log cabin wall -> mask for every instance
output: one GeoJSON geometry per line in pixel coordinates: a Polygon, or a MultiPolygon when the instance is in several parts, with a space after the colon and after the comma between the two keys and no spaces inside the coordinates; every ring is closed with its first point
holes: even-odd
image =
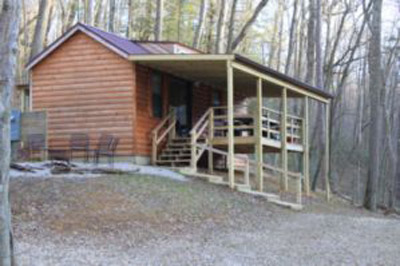
{"type": "MultiPolygon", "coordinates": [[[[136,144],[134,150],[135,154],[141,156],[151,156],[152,136],[152,130],[161,122],[162,118],[155,117],[153,116],[152,101],[152,96],[151,77],[153,70],[137,64],[136,69],[136,121],[135,136],[136,144]]],[[[164,117],[168,112],[168,84],[169,78],[167,74],[162,74],[162,85],[163,113],[164,117]]]]}
{"type": "Polygon", "coordinates": [[[78,132],[88,133],[90,137],[91,149],[95,148],[99,137],[102,132],[111,133],[121,138],[117,151],[117,155],[132,155],[134,146],[135,108],[135,66],[99,43],[82,33],[77,33],[32,69],[32,105],[33,111],[47,110],[48,118],[48,128],[49,148],[68,148],[71,133],[78,132]]]}

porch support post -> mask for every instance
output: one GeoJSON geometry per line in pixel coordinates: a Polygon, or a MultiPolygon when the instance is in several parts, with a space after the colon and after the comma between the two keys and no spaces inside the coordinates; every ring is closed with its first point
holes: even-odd
{"type": "Polygon", "coordinates": [[[256,141],[255,152],[256,150],[256,158],[257,166],[256,170],[258,182],[257,184],[257,188],[261,193],[263,190],[263,157],[262,134],[262,108],[263,104],[262,97],[262,79],[258,77],[257,84],[257,104],[255,125],[256,125],[255,131],[256,141]]]}
{"type": "Polygon", "coordinates": [[[304,118],[302,127],[303,127],[303,158],[303,167],[304,187],[307,196],[310,196],[310,191],[309,170],[309,99],[306,95],[306,97],[304,97],[304,118]]]}
{"type": "Polygon", "coordinates": [[[235,171],[234,166],[235,168],[234,161],[234,127],[233,118],[234,98],[234,94],[233,89],[234,91],[233,78],[233,72],[232,61],[228,59],[227,64],[227,101],[228,133],[228,173],[229,185],[232,190],[235,186],[235,171]]]}
{"type": "Polygon", "coordinates": [[[287,173],[288,169],[287,146],[287,89],[284,87],[282,90],[282,103],[281,124],[281,129],[280,127],[281,133],[281,160],[283,173],[282,174],[282,180],[283,190],[286,191],[288,190],[288,177],[287,173]]]}
{"type": "MultiPolygon", "coordinates": [[[[214,109],[211,107],[212,108],[209,117],[209,124],[208,141],[208,145],[212,148],[213,148],[212,141],[213,141],[214,133],[214,109]]],[[[210,151],[208,151],[208,163],[209,173],[212,174],[213,172],[214,167],[213,166],[213,153],[210,149],[210,151]]]]}
{"type": "Polygon", "coordinates": [[[330,100],[326,105],[326,110],[325,115],[326,113],[325,126],[326,127],[325,134],[325,179],[326,195],[327,201],[330,201],[330,184],[329,180],[330,166],[330,120],[330,100]]]}

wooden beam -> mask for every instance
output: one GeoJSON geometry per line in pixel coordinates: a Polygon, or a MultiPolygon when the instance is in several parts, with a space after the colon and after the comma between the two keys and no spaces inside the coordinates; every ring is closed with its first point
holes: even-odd
{"type": "Polygon", "coordinates": [[[325,131],[325,178],[326,192],[326,196],[328,203],[330,200],[330,185],[329,181],[330,165],[330,157],[329,159],[330,153],[330,105],[330,101],[329,101],[325,108],[326,108],[325,112],[326,116],[325,123],[326,130],[325,131]]]}
{"type": "Polygon", "coordinates": [[[304,184],[304,188],[307,196],[311,195],[310,194],[309,163],[309,99],[306,95],[306,97],[304,97],[304,110],[303,131],[303,168],[304,184]]]}
{"type": "Polygon", "coordinates": [[[234,100],[234,94],[233,89],[234,91],[233,78],[233,72],[232,61],[228,59],[227,64],[227,101],[228,123],[228,173],[229,185],[232,190],[235,186],[235,176],[234,153],[234,125],[233,121],[234,117],[233,118],[234,100]]]}
{"type": "Polygon", "coordinates": [[[282,94],[282,103],[281,124],[281,159],[283,174],[282,178],[283,184],[283,190],[286,191],[288,190],[288,177],[287,170],[288,172],[287,143],[287,89],[283,87],[282,94]]]}
{"type": "Polygon", "coordinates": [[[329,100],[312,92],[308,91],[305,90],[288,82],[284,81],[278,79],[262,73],[259,71],[253,69],[242,64],[235,62],[232,63],[232,64],[234,68],[241,71],[262,79],[275,84],[284,88],[286,88],[292,91],[300,94],[304,96],[307,96],[321,102],[326,103],[329,101],[329,100]]]}
{"type": "Polygon", "coordinates": [[[128,60],[133,61],[141,62],[142,61],[172,61],[170,60],[177,61],[229,61],[234,59],[234,55],[216,54],[163,54],[159,55],[154,54],[150,55],[132,55],[128,56],[128,60]]]}
{"type": "Polygon", "coordinates": [[[257,84],[257,98],[256,120],[255,118],[256,124],[256,128],[255,132],[256,138],[256,142],[255,146],[257,166],[256,172],[258,181],[257,185],[258,191],[263,192],[263,157],[262,134],[262,108],[263,104],[262,97],[262,79],[258,77],[257,84]]]}
{"type": "MultiPolygon", "coordinates": [[[[209,116],[209,126],[208,139],[208,143],[211,148],[213,148],[212,143],[212,142],[214,135],[214,109],[212,109],[209,116]]],[[[214,169],[213,164],[214,164],[213,159],[213,155],[212,151],[208,151],[208,163],[209,173],[212,174],[214,169]]]]}

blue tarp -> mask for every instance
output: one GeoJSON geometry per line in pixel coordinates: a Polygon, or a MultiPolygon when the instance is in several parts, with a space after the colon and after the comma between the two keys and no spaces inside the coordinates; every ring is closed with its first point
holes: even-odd
{"type": "Polygon", "coordinates": [[[12,110],[11,113],[11,141],[16,141],[20,140],[20,136],[21,134],[20,130],[21,112],[18,110],[12,110]]]}

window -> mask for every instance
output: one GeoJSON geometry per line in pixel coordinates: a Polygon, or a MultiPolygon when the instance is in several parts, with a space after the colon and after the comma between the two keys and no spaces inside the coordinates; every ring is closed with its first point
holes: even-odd
{"type": "Polygon", "coordinates": [[[160,73],[153,73],[151,83],[152,81],[152,102],[153,116],[156,117],[161,118],[163,114],[162,113],[162,109],[163,105],[162,100],[162,78],[160,73]]]}
{"type": "Polygon", "coordinates": [[[215,108],[215,106],[220,106],[221,104],[221,95],[219,91],[217,91],[213,90],[212,95],[212,104],[215,108]]]}

